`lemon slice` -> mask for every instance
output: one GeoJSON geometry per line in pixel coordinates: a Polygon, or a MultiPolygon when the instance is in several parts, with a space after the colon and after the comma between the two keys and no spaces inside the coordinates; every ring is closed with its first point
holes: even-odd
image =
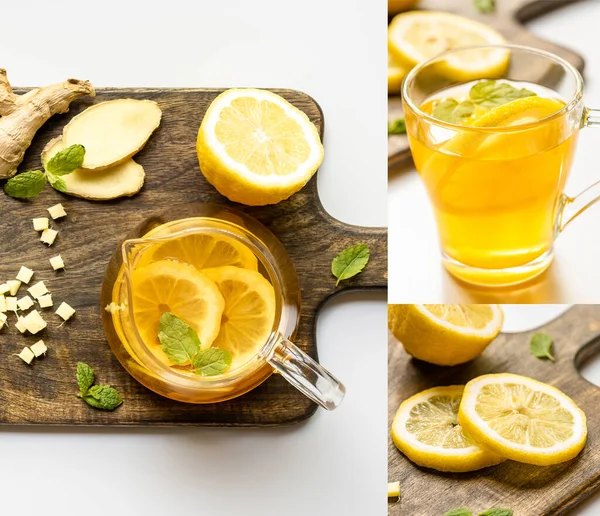
{"type": "Polygon", "coordinates": [[[548,98],[536,96],[532,96],[514,100],[498,107],[494,108],[487,112],[476,117],[469,125],[476,127],[504,127],[527,124],[539,121],[555,113],[564,107],[564,103],[560,101],[548,98]]]}
{"type": "Polygon", "coordinates": [[[407,73],[407,69],[400,65],[392,56],[388,50],[388,67],[387,71],[388,75],[388,94],[400,94],[402,82],[405,77],[407,73]]]}
{"type": "Polygon", "coordinates": [[[199,270],[224,266],[234,266],[248,269],[257,270],[258,262],[253,252],[244,244],[233,238],[222,235],[216,235],[204,233],[195,233],[161,243],[155,244],[142,253],[135,266],[142,267],[153,262],[166,259],[179,261],[193,266],[199,270]]]}
{"type": "Polygon", "coordinates": [[[259,352],[261,348],[265,345],[273,330],[276,303],[273,286],[259,272],[227,266],[203,271],[217,286],[225,300],[225,304],[220,331],[213,345],[231,352],[232,356],[232,369],[240,367],[259,352]]]}
{"type": "MultiPolygon", "coordinates": [[[[411,11],[395,16],[389,26],[388,33],[389,47],[394,57],[401,65],[410,68],[445,51],[459,47],[478,45],[505,44],[506,40],[498,32],[486,25],[460,16],[444,12],[432,11],[411,11]]],[[[451,54],[437,64],[437,72],[451,79],[465,81],[481,78],[490,78],[500,76],[506,70],[509,60],[509,51],[502,49],[473,49],[468,51],[451,54]]]]}
{"type": "Polygon", "coordinates": [[[470,305],[452,305],[439,304],[435,305],[388,305],[388,325],[393,334],[402,344],[405,350],[414,357],[434,364],[448,366],[464,363],[478,356],[500,332],[503,321],[502,309],[497,305],[476,304],[470,305]]]}
{"type": "Polygon", "coordinates": [[[502,456],[481,447],[463,431],[458,421],[458,412],[464,386],[448,386],[428,389],[421,392],[404,401],[399,407],[392,424],[392,438],[397,448],[412,461],[421,466],[447,472],[467,472],[498,464],[504,460],[502,456]]]}
{"type": "Polygon", "coordinates": [[[207,276],[190,265],[167,260],[163,260],[135,270],[132,275],[132,304],[135,323],[144,342],[159,359],[169,365],[174,365],[162,350],[158,338],[160,318],[164,312],[169,312],[183,320],[198,332],[202,349],[210,347],[217,337],[225,304],[223,297],[214,282],[207,276]]]}
{"type": "Polygon", "coordinates": [[[552,386],[527,377],[514,374],[504,373],[483,375],[470,381],[466,386],[459,412],[459,421],[463,428],[478,442],[509,459],[541,466],[547,466],[570,460],[584,448],[587,435],[585,414],[567,395],[552,386]]]}
{"type": "Polygon", "coordinates": [[[251,89],[230,89],[219,95],[212,103],[205,114],[198,133],[197,150],[201,170],[207,179],[219,192],[233,201],[249,205],[260,205],[273,204],[285,199],[301,189],[315,173],[323,160],[324,152],[317,129],[304,112],[298,109],[277,94],[265,90],[251,89]]]}

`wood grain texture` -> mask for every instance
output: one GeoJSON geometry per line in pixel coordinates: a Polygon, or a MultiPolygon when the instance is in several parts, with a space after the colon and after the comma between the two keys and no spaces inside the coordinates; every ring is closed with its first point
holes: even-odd
{"type": "MultiPolygon", "coordinates": [[[[573,51],[540,38],[528,31],[523,24],[537,17],[569,4],[574,3],[579,0],[504,0],[496,2],[496,12],[488,14],[482,14],[477,11],[472,0],[460,0],[452,2],[445,0],[423,0],[418,4],[421,9],[446,11],[471,18],[491,26],[500,32],[509,42],[541,49],[554,53],[572,64],[581,72],[584,67],[584,61],[582,57],[573,51]]],[[[391,168],[409,159],[411,155],[408,142],[408,138],[404,135],[397,135],[388,137],[388,167],[391,168]]],[[[393,120],[403,116],[402,104],[400,96],[389,96],[388,101],[388,119],[393,120]]]]}
{"type": "MultiPolygon", "coordinates": [[[[300,193],[274,206],[251,208],[232,203],[220,195],[201,175],[195,151],[196,134],[206,108],[222,90],[182,89],[100,89],[95,99],[85,99],[72,104],[70,113],[52,118],[38,133],[19,170],[39,168],[41,150],[47,141],[60,134],[68,120],[91,104],[118,98],[151,99],[157,101],[164,113],[161,125],[135,159],[144,167],[147,177],[142,191],[133,198],[96,203],[63,195],[48,187],[38,198],[25,203],[3,195],[0,210],[0,276],[2,280],[13,278],[22,264],[36,271],[34,280],[45,280],[53,296],[55,308],[64,300],[78,310],[74,318],[59,329],[61,321],[50,308],[42,311],[49,327],[37,336],[21,336],[13,326],[15,315],[10,317],[11,328],[0,331],[0,424],[105,425],[206,425],[261,426],[286,424],[304,420],[314,413],[316,406],[276,374],[255,390],[237,399],[214,405],[190,405],[163,398],[146,389],[129,376],[112,354],[103,332],[100,317],[99,297],[106,266],[115,248],[133,229],[144,221],[167,210],[178,213],[191,203],[208,202],[234,206],[260,220],[281,240],[295,263],[302,288],[303,306],[296,344],[316,358],[315,321],[323,301],[346,288],[384,288],[387,283],[387,245],[385,229],[348,226],[334,219],[324,211],[318,197],[316,176],[300,193]],[[97,381],[115,386],[125,398],[124,404],[113,413],[94,410],[76,398],[75,368],[78,361],[87,362],[97,370],[97,381]],[[337,288],[330,272],[331,259],[342,249],[357,242],[365,242],[371,247],[371,261],[364,272],[337,288]],[[61,232],[50,250],[42,244],[32,226],[31,218],[47,216],[46,208],[61,201],[69,216],[53,224],[61,232]],[[32,344],[42,336],[49,348],[48,355],[28,367],[12,354],[28,344],[32,344]],[[52,272],[48,259],[60,252],[67,266],[64,272],[52,272]]],[[[274,90],[306,113],[323,135],[323,114],[315,101],[305,94],[290,90],[274,90]]],[[[335,363],[323,364],[335,374],[335,363]]]]}
{"type": "Polygon", "coordinates": [[[578,305],[542,328],[519,334],[501,334],[480,357],[469,363],[450,368],[439,367],[412,359],[404,351],[400,343],[390,334],[389,345],[389,401],[388,412],[390,424],[401,402],[421,390],[440,385],[463,384],[481,374],[509,372],[528,376],[555,386],[571,397],[586,413],[589,433],[587,445],[579,456],[571,461],[551,467],[541,467],[509,461],[477,472],[462,474],[441,473],[416,466],[402,455],[389,439],[389,480],[400,480],[402,495],[398,502],[389,504],[389,516],[440,516],[452,508],[468,507],[476,514],[493,506],[512,508],[515,516],[554,516],[564,514],[600,486],[600,412],[598,408],[599,388],[583,379],[578,372],[579,367],[600,349],[600,305],[578,305]],[[553,336],[556,362],[538,359],[530,355],[529,346],[531,335],[541,331],[553,336]]]}

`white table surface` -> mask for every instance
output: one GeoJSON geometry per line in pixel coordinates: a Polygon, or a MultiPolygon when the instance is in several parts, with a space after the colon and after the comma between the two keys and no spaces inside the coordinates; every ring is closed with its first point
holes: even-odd
{"type": "MultiPolygon", "coordinates": [[[[385,293],[356,293],[338,297],[325,308],[318,326],[320,361],[346,383],[349,392],[342,406],[334,413],[319,412],[305,424],[279,429],[31,429],[5,428],[1,430],[0,513],[14,515],[136,515],[193,514],[233,516],[384,515],[386,510],[386,358],[386,324],[385,293]]],[[[386,1],[347,0],[343,2],[308,0],[294,4],[273,0],[133,2],[107,0],[95,2],[37,0],[29,2],[3,2],[1,64],[15,85],[41,85],[73,77],[91,80],[97,86],[245,86],[297,88],[311,94],[323,107],[326,123],[326,159],[318,176],[324,207],[339,219],[353,224],[380,226],[386,223],[386,33],[386,1]]],[[[0,244],[0,254],[11,249],[0,244]]]]}
{"type": "MultiPolygon", "coordinates": [[[[390,172],[389,179],[389,298],[391,302],[449,302],[578,303],[600,303],[600,239],[598,229],[600,225],[600,204],[596,204],[572,223],[556,242],[554,263],[541,281],[529,288],[506,291],[496,295],[466,288],[451,278],[441,267],[437,235],[433,215],[425,191],[413,166],[409,165],[390,172]]],[[[600,107],[600,56],[597,50],[600,45],[600,31],[597,24],[600,19],[600,0],[586,0],[555,11],[530,23],[529,29],[539,36],[571,48],[583,56],[586,62],[585,73],[585,98],[588,107],[600,107]]],[[[600,179],[599,151],[600,131],[590,128],[581,132],[575,160],[566,190],[569,195],[575,194],[600,179]]]]}

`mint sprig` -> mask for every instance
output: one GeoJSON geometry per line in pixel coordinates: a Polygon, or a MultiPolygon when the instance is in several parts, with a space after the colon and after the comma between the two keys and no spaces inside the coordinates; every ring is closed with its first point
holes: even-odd
{"type": "Polygon", "coordinates": [[[169,312],[164,312],[160,319],[158,336],[162,349],[171,361],[179,365],[190,364],[197,376],[212,376],[225,373],[232,364],[232,356],[229,351],[218,348],[201,349],[201,343],[196,331],[184,321],[169,312]]]}
{"type": "Polygon", "coordinates": [[[80,392],[76,395],[81,398],[89,405],[95,408],[110,411],[114,410],[124,402],[116,389],[106,385],[93,385],[95,378],[95,373],[94,369],[85,363],[79,362],[77,365],[76,377],[80,392]]]}
{"type": "Polygon", "coordinates": [[[468,99],[461,102],[451,98],[443,100],[436,104],[432,112],[432,116],[439,120],[457,124],[461,124],[471,117],[477,110],[483,112],[521,98],[536,96],[536,93],[525,88],[517,88],[510,84],[505,82],[500,82],[493,80],[482,80],[473,85],[470,90],[468,99]]]}
{"type": "Polygon", "coordinates": [[[57,153],[46,163],[44,172],[37,170],[29,171],[19,174],[8,180],[4,188],[5,193],[13,198],[24,199],[29,199],[35,197],[41,193],[47,181],[57,190],[62,192],[66,192],[66,184],[60,177],[71,173],[80,168],[83,162],[85,154],[85,148],[81,145],[75,144],[57,153]]]}
{"type": "Polygon", "coordinates": [[[474,3],[476,8],[480,13],[485,14],[491,13],[495,11],[496,6],[495,4],[495,0],[474,0],[474,3]]]}
{"type": "Polygon", "coordinates": [[[333,259],[331,267],[331,273],[337,278],[336,287],[343,280],[348,279],[360,273],[368,263],[370,256],[370,252],[369,247],[365,244],[357,244],[347,248],[342,251],[333,259]]]}

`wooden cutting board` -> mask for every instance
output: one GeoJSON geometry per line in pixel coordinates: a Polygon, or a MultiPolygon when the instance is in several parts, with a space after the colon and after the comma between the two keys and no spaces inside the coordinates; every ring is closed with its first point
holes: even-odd
{"type": "MultiPolygon", "coordinates": [[[[100,292],[106,266],[117,245],[137,226],[151,217],[167,211],[189,217],[195,202],[209,202],[230,205],[255,217],[268,227],[283,243],[295,264],[302,288],[303,304],[296,344],[316,358],[315,323],[321,306],[329,297],[345,289],[386,287],[387,243],[385,229],[349,226],[334,219],[325,212],[319,200],[316,176],[301,192],[274,206],[251,208],[231,203],[206,182],[199,169],[195,147],[197,131],[207,106],[223,90],[189,89],[100,89],[95,99],[81,99],[72,104],[70,112],[53,118],[39,131],[21,166],[21,171],[40,167],[40,152],[47,141],[60,134],[68,120],[91,104],[118,98],[151,99],[157,101],[163,112],[162,124],[135,159],[144,167],[147,175],[144,189],[133,198],[97,203],[62,195],[48,187],[40,196],[27,203],[2,195],[0,202],[0,280],[13,279],[22,264],[35,270],[34,280],[44,280],[53,295],[56,308],[63,299],[77,310],[75,317],[59,329],[61,321],[50,309],[42,310],[49,327],[37,336],[23,336],[13,326],[16,317],[10,316],[11,328],[0,330],[0,424],[107,425],[208,425],[253,426],[280,425],[304,420],[314,413],[316,406],[278,376],[273,376],[257,389],[237,399],[214,405],[192,405],[169,400],[151,392],[130,377],[113,355],[105,339],[100,318],[100,292]],[[75,373],[77,361],[86,362],[97,370],[97,381],[115,386],[125,399],[124,404],[113,413],[92,409],[78,399],[75,373]],[[337,288],[330,272],[331,259],[346,246],[366,242],[371,248],[371,260],[364,272],[337,288]],[[31,218],[47,216],[46,208],[59,202],[65,206],[69,217],[53,225],[61,232],[50,250],[42,244],[32,226],[31,218]],[[49,348],[47,356],[28,366],[12,355],[42,336],[49,348]],[[48,259],[59,253],[64,257],[66,271],[58,273],[52,271],[48,259]]],[[[306,94],[290,90],[274,90],[306,113],[323,135],[323,114],[317,103],[306,94]]],[[[334,362],[323,364],[335,374],[334,362]]]]}
{"type": "MultiPolygon", "coordinates": [[[[495,13],[482,14],[477,11],[473,0],[460,0],[452,2],[445,0],[421,0],[418,5],[421,9],[445,11],[468,17],[489,25],[496,29],[511,43],[539,48],[553,53],[563,58],[575,66],[579,71],[583,71],[584,61],[582,57],[570,50],[537,37],[526,29],[523,24],[533,19],[563,6],[576,2],[578,0],[497,0],[495,13]]],[[[388,167],[392,168],[410,158],[408,139],[405,135],[397,135],[388,137],[388,167]]],[[[388,100],[388,120],[394,120],[404,115],[400,96],[390,96],[388,100]]]]}
{"type": "Polygon", "coordinates": [[[477,472],[462,474],[441,473],[416,466],[402,455],[389,440],[389,481],[400,481],[402,495],[398,502],[388,504],[390,516],[440,516],[450,509],[467,506],[476,514],[494,506],[513,509],[515,516],[552,516],[564,514],[600,486],[600,412],[598,408],[600,389],[582,378],[577,371],[589,358],[600,350],[600,305],[578,305],[542,328],[519,334],[501,334],[480,357],[470,363],[450,368],[439,367],[411,359],[390,333],[389,343],[389,420],[390,424],[401,402],[421,390],[441,385],[462,384],[481,374],[508,372],[524,375],[552,384],[570,396],[586,413],[589,434],[586,447],[578,457],[569,462],[549,467],[541,467],[509,461],[477,472]],[[537,332],[544,332],[553,337],[556,362],[537,359],[529,354],[530,336],[537,332]]]}

